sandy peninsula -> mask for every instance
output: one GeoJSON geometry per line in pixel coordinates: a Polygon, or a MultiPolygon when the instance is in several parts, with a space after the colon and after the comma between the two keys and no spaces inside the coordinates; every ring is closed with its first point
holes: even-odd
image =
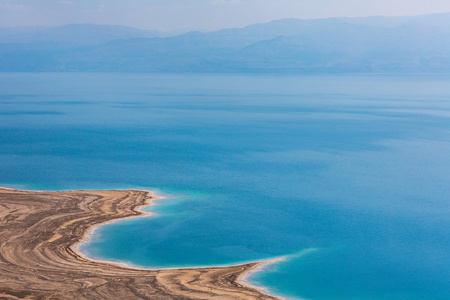
{"type": "Polygon", "coordinates": [[[247,284],[245,280],[246,275],[270,262],[258,262],[226,267],[156,270],[133,268],[111,263],[91,260],[78,253],[76,245],[96,226],[116,219],[134,217],[142,215],[140,207],[151,204],[155,197],[152,192],[135,190],[46,192],[22,191],[0,188],[0,299],[277,299],[247,284]]]}

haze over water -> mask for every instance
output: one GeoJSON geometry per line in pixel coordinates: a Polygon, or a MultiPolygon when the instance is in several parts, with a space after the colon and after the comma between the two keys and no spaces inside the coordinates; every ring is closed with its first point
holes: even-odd
{"type": "Polygon", "coordinates": [[[168,199],[159,201],[160,206],[148,208],[158,216],[117,222],[100,228],[84,249],[92,257],[126,262],[139,266],[170,267],[221,265],[264,259],[287,255],[288,260],[253,276],[253,282],[266,286],[274,293],[302,299],[450,299],[450,181],[450,75],[292,75],[72,74],[52,74],[0,73],[0,181],[2,185],[38,189],[152,188],[168,195],[168,199]]]}

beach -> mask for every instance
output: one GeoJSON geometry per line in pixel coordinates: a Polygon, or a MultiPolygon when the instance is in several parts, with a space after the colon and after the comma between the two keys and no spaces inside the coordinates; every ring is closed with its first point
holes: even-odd
{"type": "Polygon", "coordinates": [[[44,191],[23,191],[0,188],[0,240],[2,241],[0,251],[0,299],[165,299],[276,299],[275,297],[265,294],[263,290],[248,283],[249,274],[277,260],[256,262],[226,267],[193,268],[175,269],[152,269],[136,268],[113,262],[96,261],[88,258],[78,251],[78,245],[86,240],[95,227],[115,220],[146,215],[140,208],[151,204],[157,197],[153,192],[137,190],[83,191],[48,192],[44,191]]]}

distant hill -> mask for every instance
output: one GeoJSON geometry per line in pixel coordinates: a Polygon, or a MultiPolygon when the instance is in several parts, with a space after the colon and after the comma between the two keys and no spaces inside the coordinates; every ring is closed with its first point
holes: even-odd
{"type": "Polygon", "coordinates": [[[11,43],[30,43],[41,44],[50,43],[68,46],[77,46],[96,45],[119,39],[144,38],[162,37],[169,35],[163,32],[142,30],[130,27],[123,26],[109,25],[79,24],[72,24],[58,27],[27,27],[5,28],[0,28],[0,44],[11,43]]]}
{"type": "Polygon", "coordinates": [[[52,28],[0,28],[0,71],[78,71],[103,72],[264,72],[450,72],[450,13],[405,17],[337,18],[310,20],[284,19],[262,24],[255,24],[242,28],[226,29],[208,33],[194,32],[173,36],[159,32],[140,30],[128,27],[101,25],[70,25],[52,28]]]}

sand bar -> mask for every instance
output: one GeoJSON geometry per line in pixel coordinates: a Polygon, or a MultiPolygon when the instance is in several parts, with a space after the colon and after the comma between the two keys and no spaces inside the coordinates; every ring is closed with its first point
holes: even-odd
{"type": "Polygon", "coordinates": [[[0,188],[0,299],[277,299],[249,285],[243,279],[248,273],[270,262],[257,262],[227,267],[219,267],[153,270],[128,267],[112,263],[92,260],[76,252],[76,245],[80,243],[94,226],[118,219],[140,216],[144,214],[139,208],[150,204],[156,197],[152,192],[136,190],[40,192],[34,191],[22,191],[0,188]]]}

